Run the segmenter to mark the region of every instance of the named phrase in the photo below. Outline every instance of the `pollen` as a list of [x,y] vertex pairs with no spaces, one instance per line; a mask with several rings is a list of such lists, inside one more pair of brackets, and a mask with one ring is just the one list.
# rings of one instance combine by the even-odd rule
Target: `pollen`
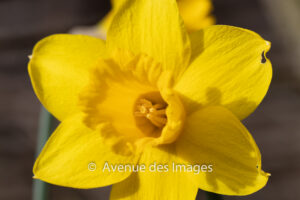
[[154,103],[149,100],[142,98],[143,99],[139,99],[136,105],[136,110],[133,114],[137,117],[144,117],[148,119],[151,123],[157,127],[161,128],[164,127],[167,122],[166,110],[166,106],[162,104],[158,103]]

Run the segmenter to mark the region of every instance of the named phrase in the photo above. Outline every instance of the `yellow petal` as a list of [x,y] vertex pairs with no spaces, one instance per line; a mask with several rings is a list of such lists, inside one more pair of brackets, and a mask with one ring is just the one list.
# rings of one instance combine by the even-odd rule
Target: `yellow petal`
[[[177,160],[174,149],[171,145],[163,148],[149,148],[144,151],[140,159],[139,164],[140,165],[144,164],[146,169],[144,172],[132,173],[131,176],[124,181],[113,185],[110,199],[113,200],[121,199],[124,200],[148,200],[152,199],[167,200],[195,200],[198,189],[192,182],[189,178],[185,173],[173,173],[172,168],[172,162],[175,162]],[[161,167],[157,166],[161,164]],[[156,164],[154,168],[154,163]],[[168,168],[168,171],[165,170]]]
[[[189,31],[193,31],[201,29],[206,27],[215,23],[215,18],[210,15],[210,14],[212,10],[212,4],[210,0],[177,0],[179,11],[182,18],[186,27]],[[111,0],[112,8],[110,12],[101,20],[98,26],[98,29],[101,34],[102,35],[106,35],[107,32],[112,22],[114,17],[119,9],[126,3],[126,0]]]
[[[137,156],[121,156],[114,153],[105,145],[103,143],[100,132],[93,131],[82,124],[80,116],[74,116],[63,121],[49,139],[35,163],[33,171],[35,176],[33,177],[53,184],[70,187],[79,188],[92,188],[106,186],[123,180],[130,175],[129,171],[125,172],[111,171],[109,172],[107,167],[105,168],[105,162],[108,162],[109,165],[114,164],[135,164]],[[104,128],[100,131],[106,131]],[[109,170],[113,170],[111,166]]]
[[210,0],[178,0],[178,4],[179,10],[185,24],[186,28],[190,31],[195,31],[206,27],[215,23],[215,20],[210,14],[212,10],[212,4]]
[[[165,70],[173,71],[174,77],[175,78],[182,74],[189,61],[190,53],[190,45],[189,40],[180,18],[176,2],[175,0],[150,0],[134,0],[132,1],[127,1],[125,5],[120,8],[113,21],[108,32],[107,41],[108,48],[113,55],[120,49],[130,52],[135,55],[139,55],[142,53],[152,58],[157,62],[162,64],[162,69]],[[128,60],[124,56],[122,62],[126,63]]]
[[111,2],[112,7],[115,8],[120,8],[124,3],[125,2],[128,0],[110,0]]
[[111,0],[111,4],[112,8],[108,14],[102,19],[98,25],[98,29],[99,31],[102,35],[106,35],[109,28],[112,22],[112,21],[118,10],[119,9],[126,3],[126,0]]
[[[191,164],[207,165],[206,172],[191,175],[201,189],[217,193],[228,195],[246,195],[255,192],[265,186],[269,175],[261,170],[261,156],[258,148],[255,142],[247,130],[231,112],[222,107],[206,107],[195,112],[187,118],[185,129],[181,138],[178,139],[177,146],[178,155]],[[210,167],[213,171],[209,170]]]
[[233,112],[239,119],[243,119],[253,112],[263,99],[269,87],[272,76],[272,69],[270,61],[265,58],[265,53],[270,49],[270,44],[255,33],[251,31],[239,28],[228,26],[216,25],[218,26],[211,26],[201,31],[192,34],[191,38],[192,44],[192,57],[193,61],[182,77],[175,89],[181,94],[187,110],[190,112],[197,109],[200,105],[220,105],[224,106]]
[[77,112],[78,94],[88,81],[90,71],[95,68],[100,58],[103,57],[105,45],[103,41],[89,36],[60,34],[47,37],[36,44],[34,48],[32,57],[28,66],[29,74],[36,94],[44,106],[57,118],[61,120]]

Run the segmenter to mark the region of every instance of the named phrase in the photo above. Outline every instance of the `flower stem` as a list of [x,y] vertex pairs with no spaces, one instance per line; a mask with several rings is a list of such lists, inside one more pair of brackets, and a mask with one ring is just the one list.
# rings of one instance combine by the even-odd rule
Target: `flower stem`
[[[41,151],[52,131],[54,119],[50,113],[43,107],[42,107],[40,111],[39,123],[37,140],[36,153],[35,157],[37,157]],[[48,198],[48,184],[42,181],[35,179],[33,181],[33,194],[32,199],[35,200],[47,200]]]
[[207,200],[222,200],[222,196],[214,193],[208,192],[206,192],[206,194]]

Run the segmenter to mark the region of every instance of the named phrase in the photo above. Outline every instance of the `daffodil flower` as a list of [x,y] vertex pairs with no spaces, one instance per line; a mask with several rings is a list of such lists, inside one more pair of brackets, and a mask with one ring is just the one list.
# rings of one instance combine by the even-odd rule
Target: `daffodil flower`
[[[195,31],[206,27],[215,23],[215,19],[211,14],[212,8],[212,4],[211,0],[177,0],[179,11],[186,27],[188,31]],[[114,17],[118,11],[126,2],[126,0],[111,0],[112,8],[111,10],[104,18],[99,24],[98,28],[101,34],[102,35],[106,35],[106,33]]]
[[[50,36],[42,40],[35,46],[29,65],[29,72],[34,90],[42,104],[61,122],[44,147],[34,166],[34,177],[53,184],[77,188],[93,188],[112,185],[111,199],[161,199],[166,200],[195,199],[198,188],[208,191],[228,195],[247,195],[259,190],[266,184],[269,175],[261,170],[261,156],[255,141],[240,121],[253,112],[263,99],[268,89],[272,74],[271,63],[265,56],[271,45],[254,32],[240,28],[222,25],[211,26],[189,35],[184,27],[175,0],[139,0],[127,2],[117,13],[110,27],[106,41],[88,36],[61,34]],[[172,166],[172,163],[187,165],[204,164],[211,165],[214,171],[201,173],[168,171],[158,172],[107,171],[103,168],[107,163],[112,166],[124,164],[148,166],[154,163]]]

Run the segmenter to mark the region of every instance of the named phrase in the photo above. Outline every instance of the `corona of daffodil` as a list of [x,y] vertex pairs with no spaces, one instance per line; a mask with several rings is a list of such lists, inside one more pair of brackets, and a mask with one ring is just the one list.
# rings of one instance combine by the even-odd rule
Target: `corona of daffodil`
[[[240,121],[253,112],[263,99],[268,89],[272,74],[271,63],[265,56],[271,45],[254,32],[240,28],[221,25],[212,26],[188,35],[185,29],[175,0],[133,0],[127,2],[119,9],[110,26],[106,41],[88,36],[62,34],[50,36],[42,40],[35,46],[29,65],[29,72],[34,90],[42,104],[61,122],[44,147],[34,166],[34,177],[53,184],[77,188],[93,188],[113,185],[110,199],[159,200],[181,200],[195,199],[198,188],[208,191],[228,195],[247,195],[259,190],[266,184],[269,175],[261,170],[261,157],[258,147],[250,134]],[[112,170],[114,165],[142,165],[149,166],[154,163],[169,166],[169,170],[136,172]],[[212,166],[212,172],[175,172],[171,170],[173,163],[190,166],[207,164]],[[104,170],[105,164],[109,164],[111,170]],[[87,166],[94,164],[92,170]]]
[[[179,11],[186,27],[188,31],[193,31],[201,29],[206,27],[215,23],[215,20],[213,16],[211,16],[212,6],[211,0],[177,0]],[[126,2],[126,0],[111,0],[112,8],[111,10],[104,19],[100,22],[99,27],[102,34],[105,35],[114,17],[117,12]]]

